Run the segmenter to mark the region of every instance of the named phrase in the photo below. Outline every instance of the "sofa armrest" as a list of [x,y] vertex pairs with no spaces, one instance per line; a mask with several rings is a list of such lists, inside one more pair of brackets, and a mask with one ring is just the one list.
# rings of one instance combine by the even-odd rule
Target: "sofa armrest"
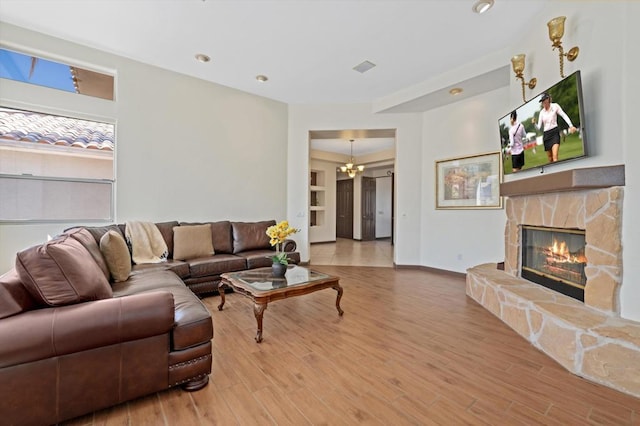
[[291,239],[287,239],[283,242],[282,246],[284,252],[295,252],[297,248],[297,242]]
[[95,301],[61,307],[39,309],[27,312],[0,320],[0,368],[134,340],[167,333],[174,327],[174,302],[172,294],[168,292],[158,291]]

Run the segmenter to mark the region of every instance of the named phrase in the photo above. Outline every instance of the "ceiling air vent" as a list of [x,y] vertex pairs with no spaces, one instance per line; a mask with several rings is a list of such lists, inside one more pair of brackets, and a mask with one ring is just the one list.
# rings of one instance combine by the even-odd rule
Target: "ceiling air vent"
[[367,60],[366,60],[352,68],[360,73],[364,73],[368,71],[376,66],[377,65]]

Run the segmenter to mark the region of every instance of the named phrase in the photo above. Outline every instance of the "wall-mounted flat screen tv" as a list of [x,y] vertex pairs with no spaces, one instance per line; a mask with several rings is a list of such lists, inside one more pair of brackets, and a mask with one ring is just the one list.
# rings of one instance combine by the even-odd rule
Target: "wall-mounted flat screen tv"
[[580,71],[576,71],[543,92],[499,119],[500,146],[503,159],[504,175],[525,170],[544,167],[553,164],[587,156],[587,146],[584,122],[584,113]]

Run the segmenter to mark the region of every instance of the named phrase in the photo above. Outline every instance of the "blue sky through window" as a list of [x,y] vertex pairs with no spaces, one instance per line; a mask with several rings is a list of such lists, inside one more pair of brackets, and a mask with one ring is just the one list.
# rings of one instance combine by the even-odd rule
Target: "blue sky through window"
[[0,49],[0,78],[4,78],[62,90],[75,93],[76,91],[73,83],[70,66],[64,64],[43,59],[11,51],[4,49]]

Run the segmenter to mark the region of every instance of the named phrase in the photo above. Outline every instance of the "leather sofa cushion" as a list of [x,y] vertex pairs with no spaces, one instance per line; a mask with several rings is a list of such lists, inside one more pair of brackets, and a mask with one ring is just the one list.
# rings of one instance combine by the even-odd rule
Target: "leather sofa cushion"
[[[254,250],[240,253],[236,255],[246,259],[247,267],[249,269],[253,269],[261,267],[267,267],[272,265],[271,256],[275,255],[275,251],[271,250]],[[288,259],[290,264],[298,264],[300,261],[300,257],[299,253],[295,252],[290,252],[286,254]]]
[[[13,343],[0,346],[0,369],[6,367],[112,345],[167,333],[172,330],[174,323],[174,302],[169,292],[156,291],[124,298],[110,298],[94,302],[60,307],[33,310],[20,315],[4,319],[0,332],[0,341]],[[86,374],[93,373],[87,370]],[[195,301],[200,301],[194,296]]]
[[64,234],[42,245],[34,246],[21,251],[16,255],[16,266],[20,279],[35,300],[51,306],[58,306],[108,298],[112,297],[111,287],[103,272],[83,245],[69,235]]
[[173,294],[174,304],[174,319],[175,323],[173,332],[172,345],[174,350],[188,348],[209,341],[213,335],[213,327],[210,313],[198,298],[174,273],[167,271],[153,271],[137,275],[132,275],[126,282],[113,284],[114,297],[119,297],[158,291],[165,291]]
[[[220,221],[216,222],[207,222],[211,227],[211,233],[213,248],[216,253],[220,253],[229,254],[233,253],[233,239],[231,225],[231,221]],[[181,222],[180,226],[200,225],[205,224],[201,222]]]
[[289,263],[298,264],[300,263],[300,253],[298,252],[288,252],[287,256],[289,259]]
[[222,273],[242,270],[246,269],[246,260],[243,258],[235,255],[223,254],[215,254],[217,255],[189,260],[190,274],[191,277],[201,277],[205,276],[218,275]]
[[16,269],[12,269],[0,277],[0,319],[4,318],[34,309],[38,306],[22,283]]
[[145,264],[133,265],[131,274],[136,274],[145,273],[152,270],[156,270],[160,271],[165,270],[172,271],[181,278],[185,278],[189,277],[189,264],[183,261],[171,259],[169,259],[165,262],[158,263],[152,264]]
[[64,232],[81,243],[91,255],[105,275],[106,280],[110,280],[110,272],[106,261],[101,252],[99,245],[95,240],[90,232],[83,228],[75,228]]
[[253,269],[263,267],[267,267],[271,266],[273,262],[270,257],[275,255],[275,251],[271,250],[252,250],[236,254],[239,256],[245,258],[248,269]]
[[173,228],[174,236],[174,251],[173,258],[179,260],[184,260],[213,255],[215,249],[212,243],[211,226],[207,224],[186,226],[188,225],[177,226]]
[[111,230],[104,234],[100,241],[100,249],[106,261],[110,275],[115,282],[126,281],[131,273],[131,256],[124,238],[119,234],[121,233]]
[[177,286],[185,287],[185,285],[180,278],[172,272],[165,270],[147,270],[143,273],[138,274],[132,273],[127,281],[112,284],[113,293],[113,297],[120,297],[152,291],[159,290],[163,290],[170,287]]
[[218,253],[222,253],[229,254],[233,253],[233,245],[231,225],[231,221],[220,221],[218,222],[211,222],[212,238],[214,250]]
[[234,254],[244,251],[262,249],[269,249],[271,246],[269,237],[266,233],[267,228],[276,224],[275,220],[269,220],[271,221],[253,222],[231,222],[233,233]]
[[187,287],[183,285],[180,287],[172,287],[168,289],[173,295],[175,312],[174,317],[175,323],[171,341],[172,345],[172,350],[180,350],[196,346],[210,341],[213,337],[213,325],[210,313],[197,296]]

